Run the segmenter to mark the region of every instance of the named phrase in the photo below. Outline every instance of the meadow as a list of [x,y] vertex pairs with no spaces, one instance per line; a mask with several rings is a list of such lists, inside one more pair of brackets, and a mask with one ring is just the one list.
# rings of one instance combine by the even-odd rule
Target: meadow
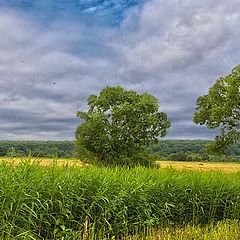
[[[238,162],[196,162],[178,161],[174,161],[158,160],[160,161],[156,161],[156,166],[160,168],[174,168],[178,170],[190,170],[211,171],[235,172],[240,172],[240,163]],[[51,158],[43,157],[37,158],[15,157],[0,157],[0,163],[2,162],[12,164],[19,164],[27,159],[32,163],[36,163],[42,166],[46,166],[55,165],[60,166],[83,167],[87,165],[87,164],[75,158]]]
[[38,160],[22,159],[16,164],[14,159],[7,161],[1,161],[0,168],[0,239],[131,239],[232,239],[239,239],[240,199],[240,173],[236,172],[177,170],[171,167],[149,169],[142,167],[138,167],[131,169],[116,167],[117,168],[96,167],[92,166],[78,167],[58,165],[53,159],[49,166],[39,164]]

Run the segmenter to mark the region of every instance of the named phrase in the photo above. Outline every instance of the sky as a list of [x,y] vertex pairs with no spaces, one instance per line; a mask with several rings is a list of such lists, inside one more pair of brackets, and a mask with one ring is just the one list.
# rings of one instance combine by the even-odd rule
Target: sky
[[221,76],[229,74],[232,68],[240,63],[240,4],[239,0],[167,0],[22,0],[0,0],[0,140],[73,140],[76,127],[82,122],[76,116],[76,112],[86,110],[87,97],[91,94],[97,94],[106,85],[114,86],[119,85],[129,90],[135,90],[139,92],[148,92],[159,98],[159,110],[166,112],[172,123],[167,139],[213,139],[217,131],[209,130],[204,126],[197,126],[193,124],[192,120],[197,98],[207,93],[210,86]]

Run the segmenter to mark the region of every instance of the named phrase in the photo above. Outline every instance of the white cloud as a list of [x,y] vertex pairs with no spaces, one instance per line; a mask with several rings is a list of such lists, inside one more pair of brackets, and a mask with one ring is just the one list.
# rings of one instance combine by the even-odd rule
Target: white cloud
[[[200,138],[210,136],[207,130],[194,130],[193,124],[189,124],[194,111],[196,98],[205,93],[218,76],[227,74],[232,68],[239,63],[240,49],[239,45],[240,23],[240,5],[237,0],[225,1],[204,1],[150,0],[142,7],[136,7],[127,13],[120,27],[94,27],[88,28],[83,22],[79,22],[72,19],[58,19],[47,25],[43,25],[35,19],[18,11],[7,9],[0,10],[0,103],[2,107],[0,118],[0,124],[7,124],[0,133],[0,139],[63,139],[72,137],[78,120],[73,116],[80,107],[84,109],[87,96],[98,91],[107,84],[112,85],[118,84],[130,89],[150,92],[159,98],[161,109],[169,113],[173,121],[170,137],[177,137],[177,134],[183,134],[179,127],[185,129],[185,136]],[[57,130],[51,122],[56,119]],[[66,119],[57,123],[60,118]]]

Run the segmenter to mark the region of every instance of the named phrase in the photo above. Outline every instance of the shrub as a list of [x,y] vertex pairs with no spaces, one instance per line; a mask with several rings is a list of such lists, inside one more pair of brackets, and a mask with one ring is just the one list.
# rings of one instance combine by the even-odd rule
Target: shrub
[[187,156],[186,160],[189,161],[202,161],[203,160],[201,155],[199,154],[191,154]]
[[176,153],[171,154],[167,157],[169,160],[182,161],[186,161],[187,155],[186,153],[182,152],[178,152]]

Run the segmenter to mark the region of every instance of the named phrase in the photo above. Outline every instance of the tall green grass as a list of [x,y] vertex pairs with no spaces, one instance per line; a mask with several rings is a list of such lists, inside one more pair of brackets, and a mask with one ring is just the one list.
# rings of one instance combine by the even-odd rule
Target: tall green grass
[[115,236],[116,238],[137,233],[147,228],[155,228],[167,226],[185,226],[189,224],[198,225],[203,225],[227,219],[240,219],[240,174],[236,173],[207,172],[177,171],[173,169],[149,169],[140,167],[129,170],[125,168],[99,168],[93,167],[81,168],[49,166],[44,168],[37,164],[30,165],[29,161],[23,161],[21,165],[14,166],[7,164],[0,164],[0,239],[80,239],[80,235],[83,239],[90,239],[89,236],[98,236],[98,239]]

